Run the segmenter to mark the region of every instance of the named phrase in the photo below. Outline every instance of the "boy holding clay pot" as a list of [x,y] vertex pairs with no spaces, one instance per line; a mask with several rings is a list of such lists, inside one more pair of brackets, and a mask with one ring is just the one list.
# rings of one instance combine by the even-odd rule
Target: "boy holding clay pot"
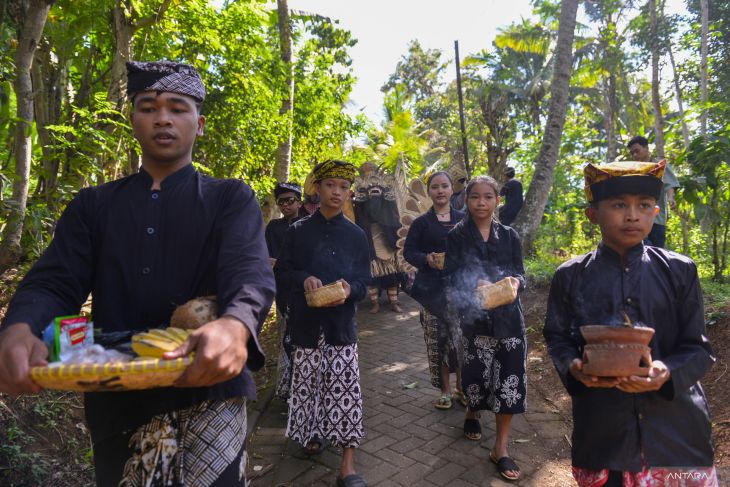
[[[572,464],[574,477],[580,486],[656,485],[675,485],[671,479],[691,479],[686,485],[717,486],[711,441],[711,427],[707,403],[699,381],[714,360],[705,332],[702,295],[695,265],[688,257],[642,243],[651,229],[657,206],[665,164],[624,161],[597,166],[588,163],[585,169],[585,189],[589,206],[585,212],[590,222],[601,226],[602,241],[596,250],[563,264],[556,272],[551,287],[544,333],[550,355],[573,402]],[[597,377],[584,373],[582,355],[584,344],[579,328],[586,325],[622,325],[626,315],[631,322],[656,329],[650,345],[653,362],[646,377]]]

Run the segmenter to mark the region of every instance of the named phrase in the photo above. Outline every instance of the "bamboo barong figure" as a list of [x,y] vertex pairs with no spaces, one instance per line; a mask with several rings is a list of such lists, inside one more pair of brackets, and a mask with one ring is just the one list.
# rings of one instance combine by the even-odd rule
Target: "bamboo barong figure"
[[359,167],[360,175],[355,181],[354,209],[356,223],[365,231],[369,244],[371,260],[371,272],[373,283],[368,291],[372,305],[370,311],[376,314],[379,310],[379,291],[385,288],[391,309],[399,314],[402,310],[398,302],[398,287],[401,277],[401,273],[397,253],[398,230],[400,226],[395,191],[395,180],[393,176],[383,172],[373,163],[368,162]]

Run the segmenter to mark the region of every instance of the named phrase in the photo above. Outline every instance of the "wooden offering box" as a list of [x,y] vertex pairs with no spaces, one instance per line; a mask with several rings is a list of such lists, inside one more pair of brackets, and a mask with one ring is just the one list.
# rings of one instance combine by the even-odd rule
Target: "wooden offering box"
[[306,291],[305,296],[308,307],[324,307],[339,302],[346,298],[345,290],[340,280],[311,291]]
[[649,344],[655,332],[653,328],[638,326],[631,327],[625,326],[587,325],[579,328],[586,342],[583,355],[583,372],[590,375],[609,377],[648,376],[652,361]]
[[511,284],[508,279],[505,278],[495,283],[481,286],[477,288],[483,309],[488,310],[514,302],[517,297],[517,292]]
[[434,261],[437,269],[442,270],[444,269],[445,261],[445,253],[435,253],[434,256]]

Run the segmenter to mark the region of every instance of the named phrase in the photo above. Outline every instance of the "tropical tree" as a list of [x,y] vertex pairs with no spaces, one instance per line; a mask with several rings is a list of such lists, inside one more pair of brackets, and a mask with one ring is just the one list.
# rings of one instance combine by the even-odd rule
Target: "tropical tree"
[[15,65],[15,77],[13,85],[16,98],[16,119],[14,152],[15,156],[15,177],[12,189],[12,205],[2,235],[0,246],[0,272],[4,272],[9,266],[15,264],[21,256],[21,239],[26,211],[30,180],[31,158],[32,150],[31,133],[34,117],[33,88],[31,76],[31,69],[35,53],[41,37],[53,0],[18,0],[12,4],[15,15],[14,23],[17,27],[17,44],[14,61]]
[[559,24],[558,37],[555,50],[553,76],[551,84],[551,100],[539,155],[535,161],[535,171],[525,198],[525,203],[514,225],[521,236],[524,250],[528,253],[532,251],[537,230],[544,211],[548,196],[553,183],[554,171],[557,164],[562,134],[568,106],[568,97],[573,58],[572,51],[578,5],[578,0],[565,0],[562,4]]

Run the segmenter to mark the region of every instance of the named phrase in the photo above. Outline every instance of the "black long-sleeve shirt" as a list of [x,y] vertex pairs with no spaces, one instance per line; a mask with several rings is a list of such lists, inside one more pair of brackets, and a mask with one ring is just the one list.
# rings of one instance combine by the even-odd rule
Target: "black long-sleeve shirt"
[[[699,381],[714,360],[705,334],[702,294],[695,265],[689,258],[666,250],[641,244],[629,250],[623,263],[616,252],[602,244],[597,250],[563,264],[556,272],[551,286],[544,332],[550,355],[565,386],[572,397],[574,426],[572,446],[573,465],[581,468],[638,471],[642,468],[642,453],[647,466],[688,467],[713,465],[713,455],[708,407]],[[652,359],[664,361],[671,373],[671,379],[657,392],[626,393],[614,388],[587,388],[570,374],[569,367],[574,358],[581,358],[584,344],[579,328],[584,325],[621,324],[624,311],[635,322],[654,328],[656,332],[650,344]]]
[[[270,258],[277,258],[279,254],[285,238],[286,232],[291,225],[301,217],[297,217],[291,222],[285,218],[273,219],[267,225],[265,231],[265,238]],[[286,314],[288,307],[288,294],[285,288],[281,284],[278,272],[274,272],[277,282],[276,304],[278,312]]]
[[500,196],[505,198],[504,205],[500,207],[499,214],[500,222],[505,225],[510,226],[516,218],[523,205],[523,187],[521,182],[512,178],[501,187]]
[[472,219],[468,215],[448,233],[444,275],[448,290],[450,304],[457,313],[465,335],[484,335],[498,338],[519,337],[524,334],[525,324],[519,297],[512,303],[486,311],[482,307],[476,292],[479,280],[487,280],[494,283],[509,276],[515,277],[520,283],[519,291],[525,290],[524,268],[520,240],[515,230],[495,222],[491,223],[489,240],[485,242]]
[[[357,302],[365,297],[370,279],[370,269],[368,245],[364,232],[341,213],[328,220],[318,210],[312,215],[296,222],[289,228],[275,267],[280,284],[289,291],[289,316],[287,325],[291,328],[292,345],[308,348],[316,347],[320,332],[324,332],[326,343],[334,345],[348,345],[357,342],[357,329],[355,315]],[[343,305],[323,308],[309,308],[306,303],[303,284],[309,276],[315,276],[325,285],[343,278],[351,287],[351,294]]]
[[[92,311],[95,327],[107,332],[157,327],[167,324],[175,307],[197,296],[217,295],[220,315],[229,315],[242,321],[251,333],[247,367],[255,371],[263,365],[264,357],[258,342],[257,333],[271,306],[275,287],[264,239],[262,214],[252,190],[241,181],[215,179],[199,174],[191,164],[162,180],[161,190],[151,190],[153,180],[146,171],[100,186],[84,189],[71,201],[58,222],[52,243],[22,281],[8,308],[2,327],[26,321],[37,335],[56,316],[77,313],[91,292],[93,298]],[[204,400],[243,396],[255,399],[255,386],[249,372],[245,370],[240,376],[221,384],[204,388],[169,388],[127,392],[87,393],[85,397],[87,419],[95,440],[135,427],[162,411],[187,407]]]
[[285,218],[272,219],[267,225],[265,231],[265,239],[270,258],[277,258],[284,240],[286,232],[290,225],[299,219],[299,217],[296,218],[291,222]]
[[431,267],[427,264],[426,257],[430,252],[441,253],[446,251],[448,233],[457,223],[463,219],[464,213],[450,208],[450,221],[446,223],[439,221],[432,207],[425,213],[414,220],[409,229],[403,251],[404,258],[412,265],[418,269],[414,283],[410,294],[431,313],[437,316],[443,316],[446,307],[445,292],[442,271]]

